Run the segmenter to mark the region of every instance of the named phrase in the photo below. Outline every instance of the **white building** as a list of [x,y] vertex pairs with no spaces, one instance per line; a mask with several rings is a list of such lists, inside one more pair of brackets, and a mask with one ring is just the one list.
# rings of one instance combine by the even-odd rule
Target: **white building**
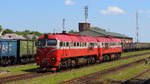
[[21,35],[13,34],[6,34],[1,36],[0,35],[0,39],[27,39]]

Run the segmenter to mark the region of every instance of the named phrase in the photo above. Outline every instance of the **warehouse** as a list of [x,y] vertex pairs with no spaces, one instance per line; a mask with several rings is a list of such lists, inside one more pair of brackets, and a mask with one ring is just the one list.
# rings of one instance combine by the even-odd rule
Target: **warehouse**
[[79,23],[79,34],[82,35],[96,36],[108,37],[112,37],[119,38],[122,40],[122,43],[132,43],[133,42],[133,38],[131,37],[129,37],[123,34],[112,32],[107,31],[104,29],[96,27],[92,27],[91,28],[90,23]]

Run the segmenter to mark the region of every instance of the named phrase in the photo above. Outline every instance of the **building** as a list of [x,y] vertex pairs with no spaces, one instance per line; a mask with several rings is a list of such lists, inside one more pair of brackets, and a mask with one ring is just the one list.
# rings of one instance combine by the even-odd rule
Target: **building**
[[13,34],[6,34],[1,36],[0,35],[0,39],[13,39],[18,40],[27,39],[21,35]]
[[112,32],[107,31],[104,29],[96,27],[90,27],[90,23],[79,23],[79,34],[82,35],[96,36],[106,37],[110,37],[119,38],[122,40],[122,43],[132,43],[133,42],[133,38],[131,37],[129,37],[123,34]]
[[38,37],[34,34],[28,34],[24,36],[26,39],[37,39]]

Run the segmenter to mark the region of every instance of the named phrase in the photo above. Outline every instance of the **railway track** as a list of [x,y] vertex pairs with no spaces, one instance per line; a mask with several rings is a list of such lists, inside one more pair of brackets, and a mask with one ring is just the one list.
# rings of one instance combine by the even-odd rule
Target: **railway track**
[[145,84],[150,84],[150,78],[143,83]]
[[[101,75],[105,75],[115,71],[118,71],[122,69],[131,66],[129,67],[134,66],[141,63],[145,62],[145,58],[143,59],[132,62],[128,64],[126,64],[116,67],[101,71],[94,73],[84,76],[77,78],[67,81],[65,81],[59,84],[93,84],[89,82],[92,80],[95,80],[100,78]],[[104,83],[102,80],[101,83],[98,84],[103,84]],[[128,84],[128,82],[126,83],[122,83],[124,84]],[[149,59],[150,59],[150,57],[146,58]],[[141,83],[139,84],[143,84],[145,83]],[[141,75],[140,73],[138,76]],[[132,82],[131,84],[133,84]]]
[[[38,77],[46,75],[52,74],[52,72],[43,73],[39,73],[34,72],[30,73],[23,74],[12,76],[4,77],[0,78],[0,84],[4,84],[4,83],[16,81],[29,79],[32,78]],[[145,53],[133,55],[123,57],[119,59],[118,60],[126,59],[140,56],[145,55],[146,55],[150,54],[150,52],[146,53]],[[106,73],[110,70],[106,70],[105,73]],[[65,72],[69,71],[71,70],[65,70]],[[63,72],[59,72],[57,73],[61,73]],[[117,60],[113,60],[116,61],[117,61]],[[127,66],[126,64],[125,66]],[[86,67],[85,65],[84,67]],[[111,69],[110,71],[112,71]],[[111,62],[111,61],[110,60],[110,62]],[[96,65],[96,64],[95,63],[95,65]],[[78,68],[77,67],[77,69],[78,69]]]
[[36,64],[34,63],[29,63],[27,64],[17,64],[4,66],[0,65],[0,68],[9,67],[16,67],[20,66],[31,65]]
[[147,82],[149,81],[150,82],[150,79],[148,80],[140,80],[137,78],[148,72],[150,72],[150,69],[148,69],[144,71],[143,72],[138,74],[132,78],[131,78],[127,80],[120,84],[150,84],[148,83]]
[[51,74],[51,72],[45,73],[39,73],[33,72],[35,73],[30,73],[18,75],[6,77],[0,78],[0,84],[5,84],[3,83],[11,82],[15,81],[28,79],[37,77],[46,75]]

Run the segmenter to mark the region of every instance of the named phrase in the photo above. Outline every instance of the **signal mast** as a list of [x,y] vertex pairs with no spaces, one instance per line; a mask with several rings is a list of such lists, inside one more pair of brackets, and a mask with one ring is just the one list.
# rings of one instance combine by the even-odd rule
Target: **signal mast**
[[136,42],[139,43],[139,18],[138,11],[136,11]]

